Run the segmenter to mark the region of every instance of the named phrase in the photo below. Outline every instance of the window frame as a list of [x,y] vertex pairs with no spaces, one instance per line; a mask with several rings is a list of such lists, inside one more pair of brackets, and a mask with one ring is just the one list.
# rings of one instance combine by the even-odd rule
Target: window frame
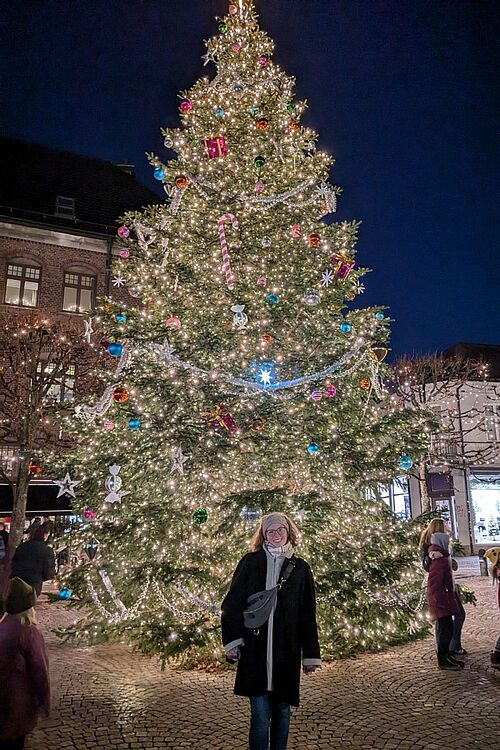
[[[39,305],[39,301],[41,285],[42,268],[32,263],[28,264],[24,261],[20,262],[16,261],[8,261],[7,263],[5,287],[3,303],[13,307],[20,307],[28,309],[36,309]],[[34,305],[29,305],[23,304],[25,285],[26,281],[37,283],[36,296],[36,301]],[[19,296],[19,302],[15,303],[7,300],[8,282],[9,279],[20,281]],[[9,269],[14,267],[21,268],[22,272],[20,276],[9,273]],[[38,272],[38,278],[31,278],[25,274],[28,269]]]
[[[68,313],[83,315],[87,314],[92,311],[95,307],[97,287],[97,274],[84,270],[73,270],[70,268],[63,271],[63,288],[62,311]],[[76,309],[65,309],[65,293],[67,288],[76,290]],[[91,306],[84,310],[80,309],[81,295],[82,290],[90,290],[91,292]],[[83,277],[90,278],[93,282],[91,286],[86,286],[81,283]],[[69,275],[78,277],[78,283],[67,282],[65,278]]]

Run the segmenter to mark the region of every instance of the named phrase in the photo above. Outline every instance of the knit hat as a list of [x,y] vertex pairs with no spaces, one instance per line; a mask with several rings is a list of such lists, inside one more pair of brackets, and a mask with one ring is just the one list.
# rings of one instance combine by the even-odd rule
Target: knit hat
[[7,613],[12,614],[18,614],[30,609],[36,604],[36,595],[32,587],[21,579],[17,577],[11,579],[6,601],[5,606]]
[[278,512],[274,512],[266,515],[262,517],[261,524],[262,531],[265,536],[267,530],[271,525],[276,524],[282,524],[286,528],[288,532],[290,531],[289,522],[284,514]]

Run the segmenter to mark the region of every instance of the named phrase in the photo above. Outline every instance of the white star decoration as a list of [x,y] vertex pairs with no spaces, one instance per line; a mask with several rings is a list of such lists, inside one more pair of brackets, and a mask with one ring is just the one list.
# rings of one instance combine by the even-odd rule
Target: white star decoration
[[92,325],[92,318],[87,319],[89,320],[84,320],[84,324],[85,328],[83,335],[82,333],[82,338],[84,338],[90,345],[91,339],[91,335],[96,332],[93,330]]
[[202,58],[204,61],[204,66],[205,66],[210,62],[214,61],[214,57],[212,52],[208,50],[203,56],[202,54]]
[[258,375],[260,381],[264,386],[268,386],[271,382],[272,374],[270,370],[262,368],[259,372]]
[[184,464],[189,458],[188,456],[184,456],[182,452],[182,447],[174,448],[172,460],[172,465],[170,473],[177,472],[184,476]]
[[124,277],[116,276],[112,278],[112,282],[113,286],[118,287],[124,286],[125,282],[126,281],[122,278]]
[[333,278],[333,273],[330,269],[326,269],[322,274],[322,279],[321,283],[323,287],[328,287],[331,282],[332,284]]
[[75,487],[81,483],[81,481],[76,481],[72,480],[68,472],[67,472],[64,478],[60,480],[54,480],[54,484],[59,487],[57,498],[65,494],[67,494],[72,497],[76,497],[74,490]]

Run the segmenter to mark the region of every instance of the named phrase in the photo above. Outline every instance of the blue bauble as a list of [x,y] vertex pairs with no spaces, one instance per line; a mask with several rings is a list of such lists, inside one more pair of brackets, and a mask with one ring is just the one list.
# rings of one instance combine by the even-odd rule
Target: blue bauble
[[314,454],[318,452],[319,450],[319,446],[317,443],[313,442],[312,442],[308,445],[307,449],[310,454]]
[[383,320],[385,316],[383,312],[377,312],[375,315],[376,319],[379,320]]
[[262,517],[262,510],[259,506],[253,505],[245,505],[241,511],[241,515],[244,521],[248,523],[253,523]]
[[140,419],[136,418],[130,418],[128,424],[128,428],[131,430],[136,430],[140,429],[140,425],[141,425]]
[[158,167],[154,169],[153,175],[155,179],[161,181],[165,176],[165,174],[163,168],[159,167]]
[[250,108],[250,112],[255,118],[260,112],[260,110],[258,106],[255,105]]
[[267,299],[268,302],[272,304],[278,304],[279,302],[279,296],[278,296],[274,294],[269,294],[266,299]]
[[344,321],[341,325],[340,323],[340,330],[343,332],[348,332],[351,330],[351,326],[349,323],[345,322]]
[[398,464],[400,469],[404,470],[408,470],[412,468],[413,464],[413,460],[410,455],[405,454],[401,454]]
[[125,322],[127,318],[125,313],[117,313],[115,316],[115,321],[121,323]]
[[62,600],[68,600],[70,599],[72,595],[72,591],[68,588],[63,588],[59,591],[58,596],[58,598]]
[[219,106],[215,110],[215,115],[219,118],[221,118],[225,113],[223,108]]
[[123,345],[119,342],[111,342],[108,346],[108,350],[109,354],[115,357],[120,357],[123,351]]

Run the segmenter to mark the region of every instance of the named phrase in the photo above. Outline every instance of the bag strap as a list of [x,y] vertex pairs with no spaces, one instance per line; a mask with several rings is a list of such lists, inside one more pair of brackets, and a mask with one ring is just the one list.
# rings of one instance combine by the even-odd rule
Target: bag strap
[[296,566],[296,561],[293,555],[289,560],[284,572],[281,575],[276,587],[278,591],[279,591],[285,582],[286,582]]

